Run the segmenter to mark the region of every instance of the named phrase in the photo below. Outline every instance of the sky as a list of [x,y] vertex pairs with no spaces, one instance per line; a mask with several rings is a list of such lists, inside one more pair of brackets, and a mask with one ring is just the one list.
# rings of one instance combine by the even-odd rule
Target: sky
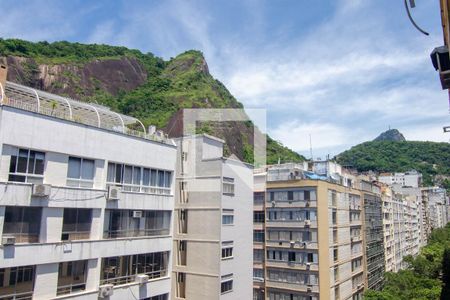
[[225,84],[231,93],[248,108],[267,108],[267,128],[269,135],[296,151],[310,158],[310,135],[314,158],[332,156],[359,143],[372,139],[389,128],[399,129],[408,140],[450,141],[450,134],[443,134],[442,126],[450,125],[448,92],[441,90],[438,74],[432,67],[429,55],[434,48],[443,44],[438,1],[418,0],[412,14],[417,23],[431,34],[426,36],[417,31],[408,20],[402,0],[220,0],[81,1],[66,1],[0,0],[3,13],[0,28],[0,38],[19,38],[34,41],[54,41],[63,40],[85,43],[101,43],[131,47],[168,59],[190,49],[201,50],[205,55],[211,74]]

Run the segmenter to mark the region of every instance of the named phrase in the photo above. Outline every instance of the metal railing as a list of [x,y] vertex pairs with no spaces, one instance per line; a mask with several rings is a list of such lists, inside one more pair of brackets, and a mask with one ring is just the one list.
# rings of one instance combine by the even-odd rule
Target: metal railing
[[3,101],[3,105],[4,105],[30,111],[49,116],[79,123],[92,126],[97,127],[111,131],[123,133],[128,135],[150,140],[163,143],[174,145],[173,141],[165,135],[151,134],[131,129],[127,128],[129,127],[112,128],[105,126],[99,125],[97,120],[92,119],[92,122],[85,118],[82,122],[75,117],[71,117],[70,113],[65,110],[63,111],[59,109],[51,108],[43,106],[39,106],[35,104],[9,96],[7,96],[5,101]]
[[0,299],[3,300],[32,300],[33,292],[32,290],[31,292],[27,292],[17,293],[5,295],[0,295]]
[[71,284],[62,286],[58,286],[57,291],[57,296],[62,295],[68,294],[76,292],[85,290],[86,288],[86,283],[83,283],[79,284]]
[[169,228],[162,228],[164,229],[159,229],[129,230],[112,230],[104,231],[104,238],[107,239],[119,238],[128,237],[138,237],[151,236],[168,235],[170,232]]

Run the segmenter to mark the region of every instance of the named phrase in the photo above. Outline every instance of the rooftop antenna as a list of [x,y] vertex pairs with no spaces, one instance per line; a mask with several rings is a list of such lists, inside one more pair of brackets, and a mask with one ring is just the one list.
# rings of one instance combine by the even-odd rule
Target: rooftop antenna
[[310,153],[311,161],[315,160],[313,158],[313,156],[312,143],[311,134],[309,134],[310,146]]

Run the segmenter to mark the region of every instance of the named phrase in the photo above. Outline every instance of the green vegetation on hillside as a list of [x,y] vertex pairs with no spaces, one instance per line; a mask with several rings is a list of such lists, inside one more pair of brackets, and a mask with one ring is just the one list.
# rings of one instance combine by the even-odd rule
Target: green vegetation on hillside
[[[115,110],[138,118],[146,125],[155,125],[159,128],[165,128],[178,110],[185,108],[243,108],[242,104],[238,102],[221,82],[215,79],[209,74],[207,65],[202,53],[194,50],[187,51],[168,61],[156,57],[151,53],[144,54],[138,50],[106,45],[88,45],[63,41],[54,43],[42,42],[35,43],[16,39],[0,39],[0,56],[20,56],[34,59],[33,72],[38,72],[37,64],[45,64],[50,65],[61,64],[82,66],[87,63],[94,60],[117,59],[125,56],[135,58],[145,67],[148,77],[147,81],[135,89],[127,92],[122,91],[116,96],[111,95],[102,88],[101,84],[97,84],[92,96],[86,97],[82,86],[77,86],[76,92],[82,99],[108,106]],[[235,128],[228,136],[222,132],[213,130],[209,133],[225,139],[228,144],[232,135],[241,135],[240,139],[233,139],[241,141],[242,145],[226,145],[226,149],[240,148],[241,158],[248,162],[252,162],[253,157],[252,148],[248,141],[253,129],[244,127],[242,132]],[[268,163],[276,163],[280,157],[281,162],[296,161],[304,161],[303,157],[268,137],[267,144]],[[96,78],[90,80],[95,83]]]
[[450,295],[448,292],[450,288],[450,222],[445,228],[437,229],[432,232],[429,241],[428,245],[424,247],[416,258],[407,255],[404,260],[407,264],[407,268],[397,273],[385,273],[385,284],[382,291],[366,291],[364,300],[425,300],[450,299]]
[[373,141],[363,143],[353,147],[349,150],[345,151],[337,156],[336,159],[341,165],[354,167],[360,171],[367,171],[371,170],[381,172],[402,172],[414,169],[422,173],[425,185],[433,184],[432,180],[434,175],[439,175],[450,176],[450,143],[445,143],[410,141]]

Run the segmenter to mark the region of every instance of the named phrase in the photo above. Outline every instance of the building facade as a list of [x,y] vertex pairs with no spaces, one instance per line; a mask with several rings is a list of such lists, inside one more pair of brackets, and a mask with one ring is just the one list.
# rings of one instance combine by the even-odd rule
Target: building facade
[[265,248],[266,252],[265,271],[265,299],[292,299],[299,300],[336,299],[361,299],[364,288],[364,255],[362,223],[363,204],[360,191],[338,184],[323,180],[308,179],[308,173],[301,172],[303,167],[291,164],[268,167],[267,178]]
[[360,180],[360,187],[363,194],[364,212],[364,231],[365,257],[366,261],[365,265],[367,274],[367,288],[375,290],[380,290],[383,286],[385,267],[384,241],[383,222],[383,215],[381,193],[380,187],[374,183],[364,180]]
[[254,199],[253,206],[254,204],[253,213],[253,253],[253,300],[265,300],[265,236],[265,228],[266,216],[265,218],[266,204],[265,198],[266,194],[266,177],[267,173],[265,168],[254,170]]
[[0,299],[7,299],[130,299],[134,297],[141,299],[165,300],[170,298],[171,253],[172,249],[172,214],[174,206],[173,180],[176,158],[176,147],[167,140],[158,141],[143,131],[138,133],[127,127],[138,120],[111,112],[106,107],[94,106],[8,83],[1,88],[0,127],[0,237],[2,244],[0,251]]
[[205,299],[252,299],[253,245],[252,241],[253,217],[253,168],[236,160],[223,158],[223,141],[207,135],[196,136],[177,139],[178,150],[177,161],[176,194],[174,221],[174,237],[172,299],[186,299],[190,300]]

